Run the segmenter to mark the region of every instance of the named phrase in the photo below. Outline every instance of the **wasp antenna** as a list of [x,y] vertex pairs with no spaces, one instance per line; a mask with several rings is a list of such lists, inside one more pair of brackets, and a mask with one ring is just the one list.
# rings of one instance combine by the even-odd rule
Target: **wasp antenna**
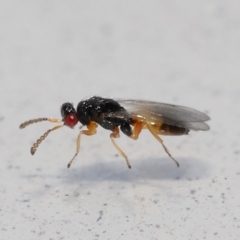
[[58,123],[62,121],[62,120],[57,119],[53,118],[36,118],[38,119],[33,119],[25,122],[20,125],[19,128],[22,129],[26,127],[31,124],[40,122],[45,121],[53,122],[54,123]]
[[65,125],[57,125],[59,126],[55,126],[54,128],[48,130],[35,142],[31,148],[31,150],[30,150],[32,155],[34,155],[34,154],[39,146],[42,142],[49,134],[51,132],[60,128],[64,126]]

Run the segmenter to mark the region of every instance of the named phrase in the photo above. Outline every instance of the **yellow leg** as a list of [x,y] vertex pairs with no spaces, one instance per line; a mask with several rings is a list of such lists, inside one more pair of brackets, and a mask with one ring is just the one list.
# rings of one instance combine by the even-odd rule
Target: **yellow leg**
[[113,144],[119,153],[119,154],[125,158],[128,168],[131,169],[131,166],[128,160],[127,156],[118,146],[114,140],[114,138],[119,138],[119,130],[117,126],[110,135],[111,140]]
[[85,130],[80,131],[80,132],[77,138],[76,143],[76,152],[75,154],[68,164],[67,166],[69,169],[71,165],[75,158],[78,154],[80,149],[80,139],[82,134],[90,136],[95,134],[96,133],[97,123],[93,122],[92,122],[86,127],[89,129]]
[[133,130],[132,130],[133,132],[131,136],[130,137],[135,140],[137,140],[139,135],[141,132],[145,124],[146,123],[140,122],[133,124]]
[[165,151],[174,162],[176,163],[177,167],[179,167],[179,163],[175,160],[168,150],[166,146],[164,145],[162,140],[158,135],[156,131],[156,127],[155,129],[150,123],[146,123],[148,129],[152,134],[162,145]]

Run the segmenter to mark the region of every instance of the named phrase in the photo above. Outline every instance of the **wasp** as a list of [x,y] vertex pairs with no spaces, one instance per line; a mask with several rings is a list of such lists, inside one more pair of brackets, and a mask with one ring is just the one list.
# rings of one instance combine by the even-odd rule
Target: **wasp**
[[62,104],[61,109],[61,113],[62,119],[48,118],[39,118],[30,120],[25,122],[20,125],[20,130],[31,124],[46,121],[54,123],[63,123],[48,130],[35,142],[31,148],[31,154],[33,155],[41,143],[49,134],[51,132],[65,126],[72,128],[79,122],[84,126],[86,126],[86,129],[80,131],[76,140],[76,151],[73,157],[69,162],[67,166],[69,168],[78,154],[80,149],[80,140],[82,135],[90,136],[96,134],[96,132],[98,125],[106,129],[111,131],[110,138],[114,146],[122,157],[125,158],[128,168],[131,168],[129,161],[127,156],[116,143],[115,139],[120,137],[120,131],[132,139],[137,140],[140,134],[143,129],[148,129],[153,136],[159,141],[170,158],[179,166],[179,164],[171,154],[165,145],[159,135],[175,136],[188,134],[190,130],[199,131],[197,130],[205,131],[209,130],[209,126],[205,122],[210,120],[209,116],[196,110],[186,107],[150,101],[140,100],[128,100],[104,98],[97,96],[93,96],[93,97],[80,101],[76,108],[69,102]]

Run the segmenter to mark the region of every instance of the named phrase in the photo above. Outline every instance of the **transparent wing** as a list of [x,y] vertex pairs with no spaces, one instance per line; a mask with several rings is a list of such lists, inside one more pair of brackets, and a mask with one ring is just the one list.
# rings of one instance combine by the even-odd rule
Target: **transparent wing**
[[[185,128],[193,130],[202,130],[204,131],[209,130],[209,126],[204,122],[209,120],[210,118],[205,114],[196,110],[186,107],[168,104],[155,102],[151,101],[137,100],[129,100],[115,99],[128,113],[130,117],[144,118],[148,121],[158,122],[162,122],[167,124]],[[117,117],[121,118],[126,116],[125,111],[118,111],[120,112],[111,113],[111,116]]]

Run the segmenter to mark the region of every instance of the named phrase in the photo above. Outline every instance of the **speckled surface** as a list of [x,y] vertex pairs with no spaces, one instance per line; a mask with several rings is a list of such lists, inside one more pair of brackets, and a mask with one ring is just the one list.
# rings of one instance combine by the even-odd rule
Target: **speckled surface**
[[[31,239],[132,240],[180,239],[191,240],[211,239],[240,240],[240,195],[239,191],[240,173],[239,123],[240,115],[240,29],[239,1],[139,1],[100,1],[5,1],[0,4],[0,97],[1,101],[0,120],[1,177],[0,186],[0,240]],[[210,114],[211,132],[191,132],[189,136],[162,138],[172,154],[181,164],[178,170],[156,140],[147,132],[143,132],[137,142],[123,136],[117,142],[127,154],[133,168],[127,169],[125,162],[117,153],[111,143],[108,132],[100,128],[95,136],[82,138],[80,154],[70,169],[65,168],[74,153],[78,127],[73,130],[64,128],[53,133],[42,143],[35,155],[31,156],[29,150],[34,141],[55,124],[49,123],[39,123],[19,131],[19,124],[29,119],[39,117],[60,117],[60,105],[67,100],[76,104],[82,99],[95,94],[109,97],[145,99],[188,106]]]

